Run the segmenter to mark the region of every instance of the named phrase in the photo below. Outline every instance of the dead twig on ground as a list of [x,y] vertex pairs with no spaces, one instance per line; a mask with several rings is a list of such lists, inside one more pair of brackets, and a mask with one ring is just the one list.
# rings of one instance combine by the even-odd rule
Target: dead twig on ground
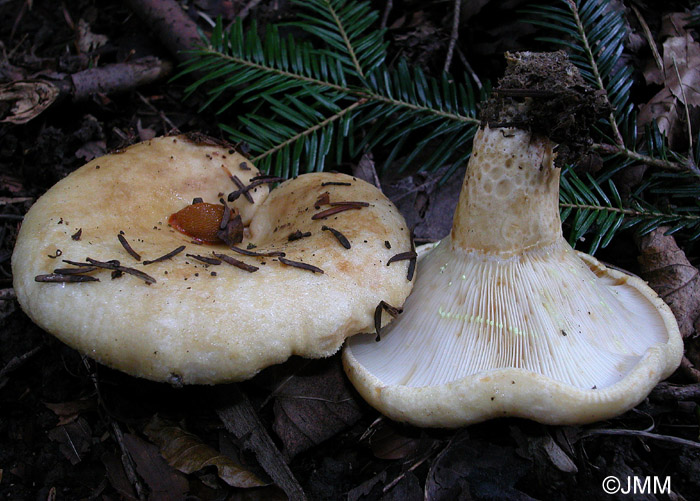
[[2,369],[0,369],[0,388],[5,385],[3,379],[12,372],[18,369],[39,352],[43,349],[43,345],[39,345],[31,350],[19,356],[14,357],[8,361]]
[[246,395],[235,385],[226,386],[226,393],[233,398],[232,402],[225,404],[217,409],[217,414],[222,421],[226,429],[242,442],[243,447],[254,452],[260,464],[276,485],[282,489],[290,499],[299,500],[305,500],[306,496],[302,488],[284,460],[282,455],[263,426]]
[[237,15],[237,19],[238,18],[242,20],[246,18],[249,14],[251,10],[255,8],[262,1],[260,0],[250,0],[250,1],[246,3],[244,7],[241,9]]
[[664,401],[683,401],[700,399],[700,383],[681,386],[668,383],[661,383],[656,386],[650,395],[651,400]]
[[443,69],[444,73],[450,72],[449,71],[452,60],[455,47],[458,39],[459,31],[460,12],[461,4],[461,0],[454,0],[453,7],[453,20],[451,34],[446,57]]
[[387,0],[385,6],[382,16],[381,21],[380,27],[382,28],[386,28],[387,26],[388,18],[391,11],[393,7],[393,0]]
[[197,48],[201,43],[196,24],[186,15],[176,0],[127,0],[127,4],[142,20],[146,26],[150,27],[161,42],[174,57],[180,61],[188,60],[189,56],[186,52]]
[[581,438],[584,438],[596,435],[610,435],[633,436],[668,442],[683,446],[700,449],[700,442],[693,441],[677,437],[657,434],[639,430],[617,429],[593,429],[582,434]]
[[5,115],[0,117],[0,122],[23,124],[35,118],[53,104],[62,100],[83,101],[96,94],[112,94],[128,91],[168,76],[172,70],[172,64],[154,57],[147,57],[128,62],[111,64],[78,72],[55,80],[41,79],[12,81],[0,87],[0,101],[7,111]]

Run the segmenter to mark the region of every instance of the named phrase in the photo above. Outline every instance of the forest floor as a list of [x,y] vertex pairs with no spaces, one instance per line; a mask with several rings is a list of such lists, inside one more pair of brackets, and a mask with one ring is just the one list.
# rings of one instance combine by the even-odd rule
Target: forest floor
[[[126,2],[82,0],[55,3],[42,0],[0,0],[0,85],[42,78],[62,82],[83,71],[113,63],[129,63],[144,57],[158,58],[157,74],[110,93],[94,88],[78,98],[70,87],[44,110],[29,110],[32,120],[0,123],[0,498],[21,500],[136,499],[200,500],[296,498],[365,500],[480,499],[632,499],[622,493],[606,495],[602,481],[611,475],[627,485],[628,480],[670,482],[670,491],[641,489],[633,499],[696,499],[700,488],[700,382],[692,362],[700,362],[696,331],[686,338],[688,357],[680,370],[633,410],[613,419],[584,426],[548,426],[521,419],[499,419],[455,430],[422,429],[393,422],[366,404],[345,378],[339,355],[321,360],[292,359],[241,384],[177,388],[130,377],[85,358],[33,324],[14,299],[10,259],[23,214],[53,184],[89,160],[124,146],[178,130],[224,137],[211,110],[197,111],[205,96],[198,94],[184,100],[187,77],[170,81],[177,60]],[[453,70],[469,71],[494,82],[503,71],[502,52],[527,48],[532,29],[515,23],[515,8],[527,2],[464,2]],[[442,67],[452,28],[451,2],[395,1],[388,15],[390,50],[435,73]],[[424,240],[441,238],[450,228],[443,215],[455,204],[461,178],[438,187],[434,175],[420,174],[386,181],[386,189]],[[263,23],[289,16],[294,10],[286,1],[259,2],[194,0],[176,2],[203,31],[211,27],[205,20],[222,16],[227,23],[242,13]],[[632,232],[621,232],[599,258],[639,274],[638,251]],[[643,13],[650,21],[683,9],[683,2],[656,2]],[[0,100],[0,118],[12,114]],[[387,2],[373,2],[383,12]],[[695,266],[700,256],[687,254]]]

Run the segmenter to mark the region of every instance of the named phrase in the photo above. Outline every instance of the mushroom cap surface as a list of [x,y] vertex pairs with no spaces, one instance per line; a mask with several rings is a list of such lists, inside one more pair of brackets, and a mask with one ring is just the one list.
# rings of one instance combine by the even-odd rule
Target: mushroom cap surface
[[[211,384],[247,379],[265,367],[286,360],[289,356],[322,357],[335,353],[347,336],[372,329],[375,308],[381,300],[401,305],[413,286],[406,278],[406,263],[385,264],[398,250],[410,250],[410,235],[399,212],[379,190],[365,182],[343,174],[311,173],[285,182],[270,192],[264,184],[250,190],[253,204],[242,195],[232,203],[248,226],[239,247],[257,252],[284,252],[287,260],[307,263],[323,271],[315,272],[281,263],[279,256],[258,257],[236,254],[224,244],[196,245],[191,238],[167,226],[169,216],[201,197],[204,202],[217,203],[223,194],[237,189],[229,175],[236,175],[246,186],[259,172],[242,156],[224,147],[195,143],[182,136],[157,138],[94,160],[67,176],[44,194],[25,215],[12,258],[14,285],[19,303],[34,322],[80,352],[104,364],[139,377],[176,384]],[[128,273],[112,279],[109,270],[90,271],[100,282],[78,283],[38,283],[34,277],[70,266],[61,260],[84,262],[88,257],[103,262],[115,259],[156,279],[151,285]],[[323,219],[311,218],[330,206],[314,207],[320,195],[327,192],[330,202],[361,201],[370,205],[340,212]],[[216,251],[259,268],[252,273],[223,262],[218,265],[204,263],[192,256],[214,257]],[[186,249],[170,259],[145,265],[127,252],[116,235],[121,234],[144,260],[153,260],[185,244]],[[352,245],[347,250],[324,225],[341,232]],[[297,231],[311,234],[295,240],[288,237]]]
[[362,396],[378,410],[396,420],[421,426],[456,427],[496,417],[519,416],[550,424],[580,424],[619,415],[642,401],[655,385],[674,371],[682,358],[683,344],[673,312],[643,280],[606,267],[591,256],[574,251],[562,237],[558,208],[558,169],[553,166],[552,142],[519,129],[485,129],[478,130],[450,236],[421,256],[415,287],[404,306],[403,313],[384,330],[378,343],[373,336],[361,335],[348,340],[343,356],[346,373]]

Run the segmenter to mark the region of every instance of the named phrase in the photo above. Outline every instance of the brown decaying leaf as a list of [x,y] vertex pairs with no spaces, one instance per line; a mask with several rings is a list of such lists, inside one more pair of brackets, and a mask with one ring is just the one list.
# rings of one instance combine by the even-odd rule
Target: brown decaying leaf
[[87,421],[79,416],[76,420],[65,425],[58,426],[48,432],[48,437],[59,444],[59,449],[72,465],[76,465],[81,462],[86,453],[88,452],[93,439],[92,435],[92,431]]
[[641,267],[641,275],[668,305],[675,315],[682,336],[686,338],[692,335],[694,331],[694,323],[700,316],[700,273],[688,260],[684,253],[677,245],[673,236],[663,236],[669,228],[661,227],[642,237],[639,241],[638,246],[641,254],[638,259]]
[[421,172],[393,183],[384,185],[384,191],[405,217],[408,227],[413,229],[414,237],[418,243],[440,240],[449,234],[462,185],[461,180],[464,175],[464,170],[460,169],[451,176],[449,181],[441,185],[440,181],[448,171],[444,168],[432,173]]
[[675,135],[675,131],[682,125],[685,114],[684,106],[700,106],[700,44],[694,41],[691,34],[686,31],[684,27],[687,22],[686,15],[681,13],[674,13],[665,18],[661,36],[668,36],[663,43],[663,70],[653,66],[645,72],[645,77],[648,83],[656,83],[664,86],[650,101],[641,107],[638,121],[639,125],[645,125],[656,119],[660,130],[671,138]]
[[189,483],[186,477],[169,465],[160,455],[157,447],[133,434],[127,433],[123,435],[124,446],[135,463],[138,474],[148,486],[151,492],[149,498],[153,500],[159,499],[173,501],[186,500],[189,489]]
[[118,455],[114,453],[103,453],[100,458],[101,461],[104,466],[110,485],[116,490],[119,495],[121,500],[128,501],[136,501],[138,497],[124,470],[123,465]]
[[222,404],[217,409],[217,414],[227,430],[237,438],[244,449],[253,451],[259,463],[277,486],[281,488],[290,499],[307,500],[306,494],[279,451],[276,445],[272,440],[247,396],[236,384],[225,387],[225,393],[222,397]]
[[171,466],[184,473],[188,474],[202,469],[208,466],[215,466],[219,477],[230,486],[242,488],[260,487],[267,484],[245,468],[228,457],[224,456],[212,447],[204,443],[196,436],[184,430],[175,424],[162,419],[155,415],[144,429],[145,435],[158,446],[163,457]]
[[56,414],[59,418],[58,427],[74,421],[79,417],[82,412],[90,410],[94,410],[97,406],[96,400],[93,398],[87,398],[89,399],[84,399],[65,402],[53,403],[44,403],[44,405]]
[[415,454],[420,449],[420,439],[415,438],[404,435],[398,432],[395,426],[387,424],[383,419],[376,427],[369,438],[369,443],[374,456],[381,459],[390,460],[404,459]]
[[[544,429],[541,435],[534,436],[523,433],[520,427],[515,426],[511,426],[511,436],[515,439],[519,446],[516,452],[521,456],[532,460],[535,465],[546,465],[551,464],[559,470],[565,473],[578,473],[578,468],[573,460],[571,452],[567,453],[564,449],[550,434],[548,430]],[[557,438],[561,439],[566,438],[563,433]],[[562,427],[556,431],[568,428]]]
[[457,434],[449,444],[432,463],[425,482],[425,499],[533,499],[517,489],[516,484],[531,471],[532,463],[518,456],[514,448],[502,446],[477,440],[470,440],[466,431]]
[[330,438],[355,423],[362,415],[359,407],[352,394],[344,377],[338,355],[307,366],[302,371],[283,380],[275,392],[276,397],[274,407],[275,418],[273,429],[282,441],[284,457],[290,458]]

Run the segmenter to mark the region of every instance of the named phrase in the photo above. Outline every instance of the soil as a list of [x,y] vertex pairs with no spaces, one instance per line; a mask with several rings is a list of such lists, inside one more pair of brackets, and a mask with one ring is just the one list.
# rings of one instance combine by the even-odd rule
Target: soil
[[[137,379],[97,364],[70,349],[32,323],[13,298],[10,258],[21,219],[36,198],[60,179],[90,159],[141,140],[179,130],[226,139],[216,125],[222,118],[200,109],[204,95],[185,97],[188,79],[162,79],[120,92],[96,93],[77,103],[66,95],[30,121],[20,124],[0,123],[0,498],[21,500],[136,499],[201,500],[302,498],[363,500],[462,499],[631,499],[623,494],[605,495],[602,481],[611,475],[627,485],[627,480],[670,482],[670,491],[646,491],[633,499],[696,499],[700,490],[699,393],[686,374],[680,371],[639,406],[617,418],[587,426],[546,426],[520,419],[496,420],[456,430],[419,429],[389,421],[365,403],[344,378],[339,357],[313,361],[295,359],[264,371],[249,382],[234,385],[178,388]],[[176,64],[173,57],[152,35],[152,30],[122,2],[82,0],[63,2],[0,0],[0,84],[41,77],[60,79],[90,68],[149,56]],[[391,50],[435,72],[435,60],[443,58],[452,23],[442,3],[406,2],[396,2],[389,18]],[[482,38],[466,33],[462,41],[476,73],[493,79],[504,70],[487,51],[520,50],[530,34],[525,28],[512,29],[510,44],[498,35],[509,17],[499,24],[468,9],[469,19]],[[246,6],[242,1],[193,0],[180,2],[192,20],[207,30],[206,17],[231,19]],[[604,253],[605,260],[624,267],[636,269],[631,233],[622,233]],[[429,202],[414,194],[409,211],[427,239],[438,238],[448,224],[426,225]],[[287,16],[291,7],[285,2],[253,2],[248,16],[263,23]],[[402,197],[400,185],[439,184],[418,174],[387,186]],[[454,181],[439,188],[455,197]],[[492,4],[481,15],[493,13]],[[453,70],[465,70],[455,62]]]

